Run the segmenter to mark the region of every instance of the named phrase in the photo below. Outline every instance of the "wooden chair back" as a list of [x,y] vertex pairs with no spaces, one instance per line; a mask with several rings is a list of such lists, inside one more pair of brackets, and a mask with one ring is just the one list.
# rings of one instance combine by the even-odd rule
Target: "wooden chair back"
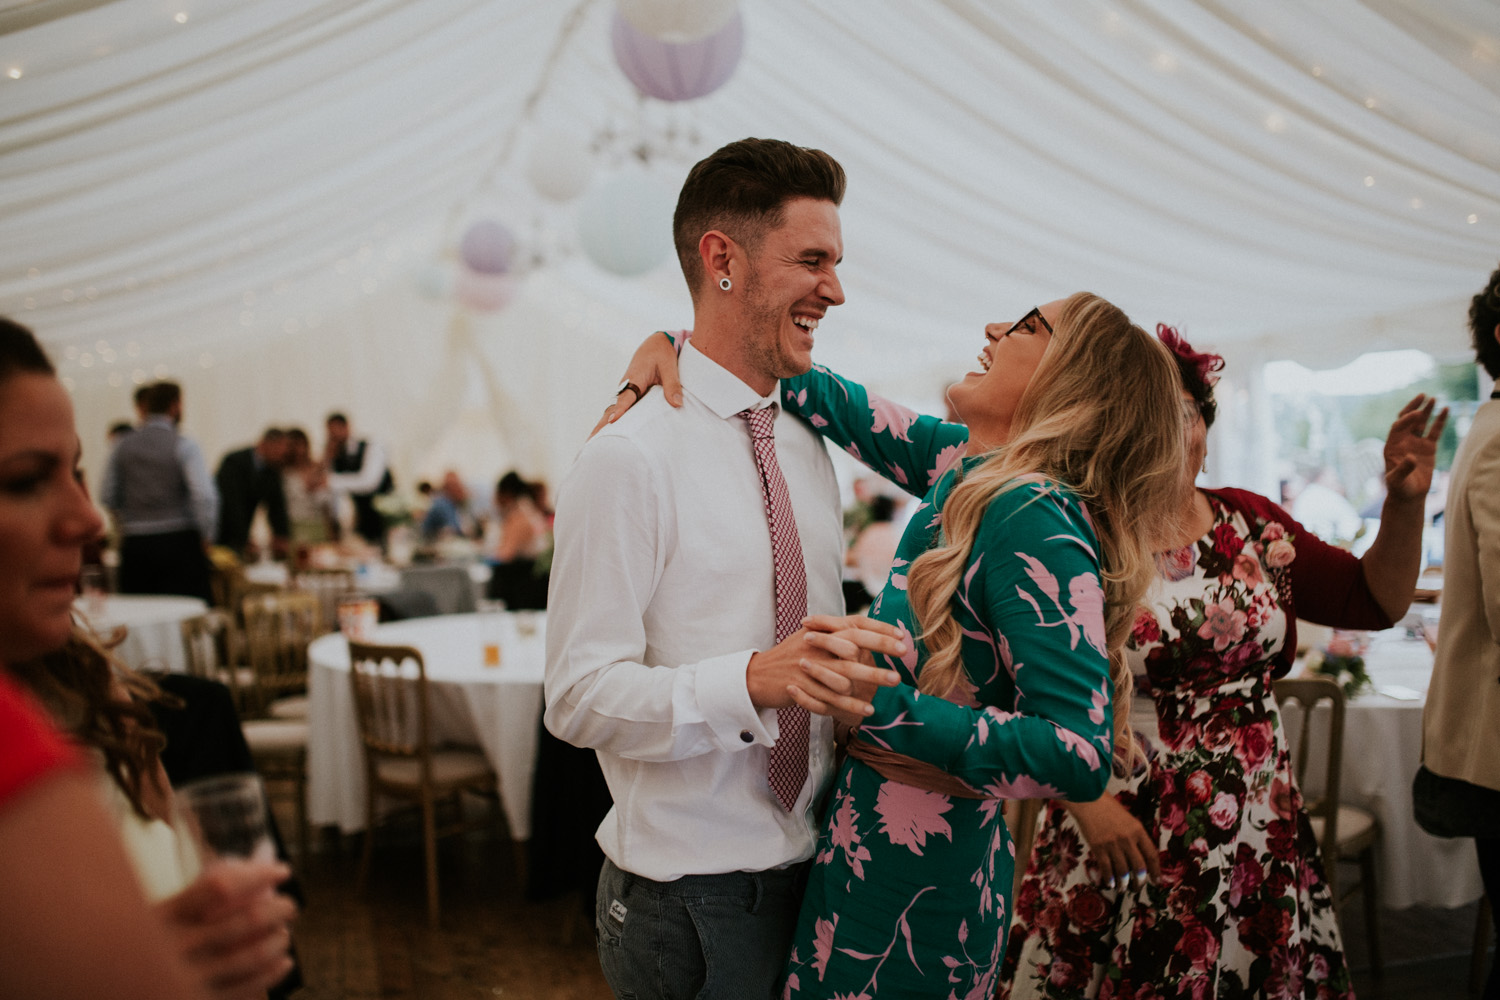
[[243,697],[237,665],[237,643],[233,620],[228,612],[220,608],[212,608],[202,614],[183,620],[180,625],[187,669],[190,675],[223,683],[229,687],[236,705],[240,705]]
[[431,754],[430,735],[429,692],[422,654],[416,648],[349,641],[350,676],[360,736],[367,755],[421,759],[425,779]]
[[282,695],[306,692],[308,666],[307,645],[321,633],[319,626],[321,611],[317,596],[311,594],[277,590],[246,597],[242,604],[245,638],[245,650],[262,708]]
[[292,589],[316,595],[320,609],[320,631],[325,634],[339,630],[338,609],[340,600],[355,591],[355,576],[353,570],[341,568],[311,568],[298,571],[292,578]]
[[[1295,780],[1304,797],[1304,807],[1312,819],[1321,821],[1320,849],[1330,874],[1339,857],[1338,834],[1341,765],[1345,714],[1345,696],[1336,681],[1326,677],[1277,678],[1272,684],[1281,714],[1281,727],[1287,736]],[[1326,746],[1326,764],[1318,796],[1307,795],[1308,773],[1314,745]],[[1294,732],[1289,722],[1298,722]],[[1317,735],[1320,731],[1327,735],[1321,738]]]

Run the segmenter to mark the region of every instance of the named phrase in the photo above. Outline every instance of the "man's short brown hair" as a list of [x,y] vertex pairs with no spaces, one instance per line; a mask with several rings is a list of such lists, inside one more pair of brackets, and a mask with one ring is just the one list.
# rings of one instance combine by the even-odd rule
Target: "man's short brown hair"
[[674,214],[673,229],[675,248],[691,293],[695,299],[706,275],[697,249],[703,234],[711,230],[721,230],[752,253],[767,230],[783,224],[785,203],[801,196],[841,204],[846,184],[845,172],[835,159],[821,150],[799,147],[781,140],[748,138],[724,146],[693,166],[684,182]]

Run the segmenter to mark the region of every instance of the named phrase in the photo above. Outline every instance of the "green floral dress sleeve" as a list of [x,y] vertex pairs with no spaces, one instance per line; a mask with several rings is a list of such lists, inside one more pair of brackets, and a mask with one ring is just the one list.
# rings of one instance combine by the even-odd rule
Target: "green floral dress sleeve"
[[822,436],[840,446],[859,461],[914,496],[923,497],[946,470],[956,465],[963,455],[968,438],[967,428],[918,413],[881,397],[817,364],[805,375],[781,380],[781,403],[785,409],[802,417]]
[[[907,684],[879,690],[873,700],[875,711],[858,730],[856,738],[933,765],[989,796],[1003,798],[1054,797],[1086,802],[1102,795],[1110,770],[1112,743],[1109,676],[1098,543],[1092,525],[1078,500],[1058,485],[1038,480],[1002,493],[989,506],[952,605],[961,630],[964,678],[944,697],[920,693],[915,686],[928,651],[919,641],[903,662],[876,657],[905,676]],[[945,475],[934,492],[935,505],[921,505],[897,555],[908,562],[932,544],[941,520],[941,505],[955,478]],[[886,587],[872,613],[911,634],[917,629],[902,585]]]

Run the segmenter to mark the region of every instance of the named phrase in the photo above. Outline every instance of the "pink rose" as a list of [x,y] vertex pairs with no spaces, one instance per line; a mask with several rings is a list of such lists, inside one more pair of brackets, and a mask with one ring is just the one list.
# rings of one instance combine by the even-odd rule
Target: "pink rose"
[[1136,648],[1140,648],[1155,642],[1161,637],[1161,631],[1155,616],[1143,607],[1136,618],[1132,628],[1131,637],[1131,644]]
[[1232,568],[1232,575],[1248,587],[1254,587],[1261,582],[1262,576],[1259,564],[1253,557],[1242,552],[1234,557]]
[[1295,549],[1291,541],[1283,538],[1273,542],[1266,547],[1265,558],[1266,565],[1271,568],[1282,568],[1290,564],[1295,559]]
[[1195,804],[1200,805],[1208,802],[1212,796],[1213,792],[1212,780],[1208,773],[1202,770],[1197,770],[1187,777],[1185,784],[1189,800]]
[[1209,817],[1212,823],[1221,830],[1229,830],[1235,825],[1239,816],[1239,807],[1234,796],[1226,792],[1221,792],[1209,809]]
[[1219,940],[1212,931],[1195,921],[1185,927],[1178,943],[1178,948],[1189,961],[1194,969],[1200,970],[1209,968],[1215,961],[1219,952]]

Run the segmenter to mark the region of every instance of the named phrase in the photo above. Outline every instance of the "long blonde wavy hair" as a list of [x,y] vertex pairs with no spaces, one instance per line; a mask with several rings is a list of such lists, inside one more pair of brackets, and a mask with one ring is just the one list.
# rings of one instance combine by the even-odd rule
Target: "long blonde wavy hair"
[[1132,680],[1122,652],[1139,604],[1157,573],[1153,553],[1180,518],[1184,440],[1178,371],[1168,350],[1154,337],[1132,323],[1123,311],[1095,294],[1080,292],[1067,299],[1044,353],[1016,408],[1009,439],[955,485],[943,507],[941,542],[914,561],[908,573],[908,597],[929,653],[917,685],[923,692],[945,697],[963,678],[960,629],[951,607],[990,501],[1038,475],[1066,486],[1085,506],[1098,534],[1106,608],[1106,641],[1112,682],[1116,756],[1125,759],[1133,742],[1128,725]]

